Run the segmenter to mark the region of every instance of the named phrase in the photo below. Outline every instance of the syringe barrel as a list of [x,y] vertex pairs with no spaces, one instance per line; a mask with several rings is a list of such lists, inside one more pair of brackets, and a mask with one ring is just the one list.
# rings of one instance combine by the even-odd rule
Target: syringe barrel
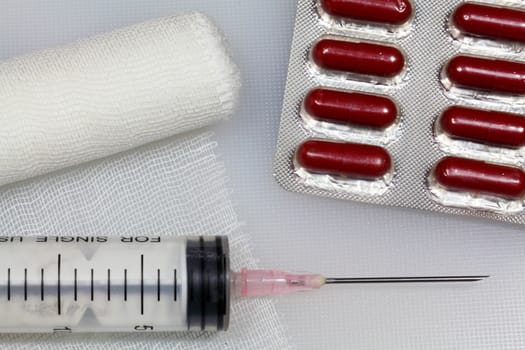
[[199,237],[135,236],[0,236],[0,332],[18,333],[26,332],[128,332],[208,330],[226,330],[228,326],[230,290],[229,261],[228,243],[226,237],[217,236]]

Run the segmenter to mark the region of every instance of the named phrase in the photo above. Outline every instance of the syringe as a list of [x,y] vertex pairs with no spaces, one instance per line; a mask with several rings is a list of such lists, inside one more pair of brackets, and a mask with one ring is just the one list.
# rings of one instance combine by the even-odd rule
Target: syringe
[[383,277],[379,278],[327,278],[317,274],[295,274],[274,270],[253,270],[243,269],[239,272],[230,272],[228,242],[226,237],[218,236],[202,237],[112,236],[0,236],[0,332],[79,332],[148,331],[226,330],[228,326],[231,297],[265,296],[317,289],[326,284],[351,283],[476,282],[488,276]]

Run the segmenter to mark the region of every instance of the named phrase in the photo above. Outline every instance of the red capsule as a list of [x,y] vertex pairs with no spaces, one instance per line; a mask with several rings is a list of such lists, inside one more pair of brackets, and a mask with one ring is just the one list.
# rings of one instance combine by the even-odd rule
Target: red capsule
[[387,174],[391,168],[391,158],[387,151],[380,147],[367,145],[347,143],[339,143],[316,140],[310,140],[300,145],[296,153],[296,159],[299,164],[309,172],[372,180],[380,178]]
[[359,93],[338,91],[319,88],[309,92],[304,101],[305,110],[311,116],[316,119],[329,122],[345,124],[350,124],[382,129],[386,128],[393,124],[397,117],[398,111],[394,102],[388,98],[379,96]]
[[465,3],[458,7],[453,15],[452,20],[455,26],[463,32],[476,36],[515,41],[525,42],[525,12],[518,10],[509,8],[490,6],[485,4],[469,3]]
[[313,48],[312,56],[315,63],[320,67],[324,69],[366,75],[378,76],[385,78],[391,78],[401,73],[405,64],[404,55],[395,47],[366,43],[361,43],[328,39],[322,39]]
[[479,142],[510,147],[520,147],[525,145],[525,118],[519,115],[506,113],[495,111],[480,110],[454,106],[446,110],[443,114],[440,120],[440,125],[443,130],[452,137]]
[[441,160],[437,165],[434,172],[437,182],[448,189],[460,191],[493,195],[513,199],[521,197],[525,194],[525,173],[521,170],[517,168],[483,162],[475,160],[452,157],[448,157]]
[[412,6],[409,0],[322,0],[321,5],[324,11],[330,15],[340,17],[362,21],[379,22],[387,24],[399,25],[408,21],[412,13]]
[[461,87],[498,92],[514,94],[525,94],[525,64],[511,61],[501,60],[485,59],[467,56],[457,56],[450,61],[446,69],[447,74],[449,79],[452,83]]

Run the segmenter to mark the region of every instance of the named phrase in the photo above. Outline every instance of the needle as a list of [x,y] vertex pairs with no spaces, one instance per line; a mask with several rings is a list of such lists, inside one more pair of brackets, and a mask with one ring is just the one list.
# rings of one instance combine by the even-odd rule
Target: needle
[[476,282],[491,277],[487,275],[482,275],[478,276],[436,276],[414,277],[376,277],[354,278],[325,278],[325,284],[356,284],[379,283],[439,283],[462,282]]
[[444,276],[398,277],[370,277],[326,278],[319,274],[300,274],[292,273],[280,270],[256,270],[242,269],[241,272],[233,273],[234,277],[234,285],[238,294],[245,297],[284,294],[302,291],[306,291],[318,289],[327,284],[356,284],[405,283],[446,283],[475,282],[480,281],[489,277],[488,275]]

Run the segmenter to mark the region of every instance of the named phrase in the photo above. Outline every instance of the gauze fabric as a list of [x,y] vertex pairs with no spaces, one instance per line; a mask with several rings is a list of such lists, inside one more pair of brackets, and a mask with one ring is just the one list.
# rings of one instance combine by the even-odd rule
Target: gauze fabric
[[153,20],[89,38],[58,48],[45,50],[0,62],[0,185],[14,182],[104,157],[179,133],[198,128],[229,116],[237,103],[240,84],[239,72],[229,55],[220,31],[204,14],[190,13],[184,15]]
[[[215,154],[216,145],[210,132],[179,136],[99,161],[20,184],[4,186],[0,192],[0,230],[1,234],[20,235],[223,235],[229,235],[232,270],[244,267],[255,268],[255,260],[251,253],[247,236],[241,233],[233,205],[229,199],[224,167]],[[107,349],[286,349],[290,346],[271,299],[249,299],[232,303],[229,331],[219,333],[83,334],[68,334],[0,335],[0,346],[3,350],[40,349],[84,349],[88,350]]]

